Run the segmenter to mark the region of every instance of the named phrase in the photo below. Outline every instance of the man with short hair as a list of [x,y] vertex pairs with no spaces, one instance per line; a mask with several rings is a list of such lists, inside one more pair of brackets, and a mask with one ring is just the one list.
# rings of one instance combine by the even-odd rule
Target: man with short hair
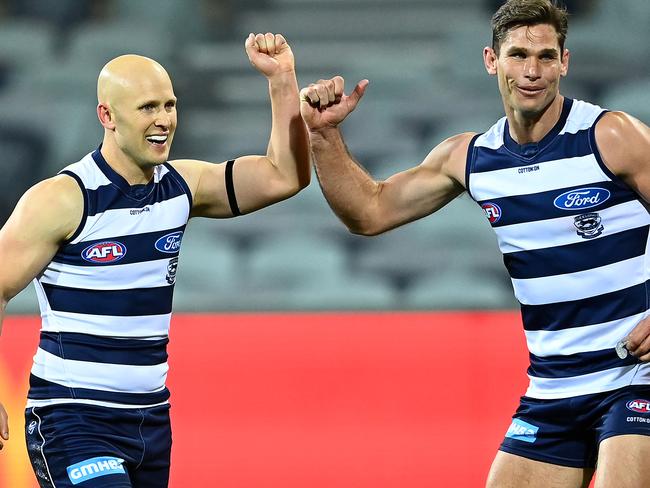
[[650,129],[632,116],[561,96],[558,84],[569,68],[569,51],[563,47],[567,30],[567,13],[550,0],[509,0],[492,16],[493,44],[483,50],[486,72],[496,77],[506,115],[484,134],[465,133],[449,138],[433,149],[420,165],[377,182],[349,155],[338,126],[356,107],[369,82],[361,80],[350,95],[345,95],[341,76],[315,83],[301,90],[301,111],[309,131],[314,163],[322,189],[332,209],[353,233],[375,235],[433,213],[465,191],[481,206],[495,231],[521,310],[530,356],[529,385],[492,466],[487,487],[587,487],[598,463],[597,487],[650,487],[650,325],[646,287],[650,276],[647,251],[650,217],[646,208],[650,199]]

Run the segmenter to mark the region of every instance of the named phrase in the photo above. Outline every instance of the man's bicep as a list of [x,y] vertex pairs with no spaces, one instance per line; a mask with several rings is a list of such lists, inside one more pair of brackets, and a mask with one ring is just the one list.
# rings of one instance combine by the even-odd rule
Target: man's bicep
[[378,200],[378,205],[383,209],[381,213],[387,216],[398,225],[429,215],[444,206],[463,192],[463,188],[459,185],[449,176],[436,169],[429,167],[425,164],[421,165],[403,172],[395,174],[382,183]]
[[58,180],[43,182],[30,189],[20,200],[11,216],[0,231],[0,293],[5,301],[14,296],[42,271],[56,253],[61,243],[75,231],[80,221],[83,208],[83,199],[77,184],[68,177],[58,177]]
[[226,182],[226,169],[229,165],[230,178],[232,174],[233,162],[216,163],[194,160],[179,160],[169,162],[179,173],[188,186],[191,192],[193,204],[191,211],[191,217],[225,218],[233,216],[228,201]]
[[377,199],[381,214],[388,215],[395,222],[390,228],[428,215],[438,210],[458,196],[465,190],[459,182],[464,172],[464,165],[466,158],[467,146],[466,137],[458,136],[445,141],[431,151],[420,165],[392,176],[380,185],[379,195]]

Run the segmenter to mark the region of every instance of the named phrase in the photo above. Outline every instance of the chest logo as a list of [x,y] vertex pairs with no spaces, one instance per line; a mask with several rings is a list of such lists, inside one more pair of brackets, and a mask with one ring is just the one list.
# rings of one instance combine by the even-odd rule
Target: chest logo
[[183,235],[183,231],[179,231],[164,235],[155,242],[155,248],[159,251],[165,253],[175,253],[179,252]]
[[84,260],[95,263],[104,264],[114,263],[122,259],[126,254],[127,250],[125,245],[116,241],[104,241],[106,242],[97,243],[87,247],[82,251],[81,255]]
[[650,401],[643,399],[637,399],[627,402],[626,407],[630,410],[639,413],[650,413]]
[[591,239],[597,237],[602,234],[604,227],[601,223],[602,220],[600,216],[597,212],[592,212],[579,215],[574,217],[574,225],[577,230],[577,234],[585,239]]
[[175,257],[170,259],[167,267],[166,282],[171,285],[175,284],[178,265],[179,257]]
[[580,210],[595,207],[602,204],[610,198],[611,194],[609,190],[603,188],[593,187],[587,187],[568,191],[556,197],[553,203],[556,208],[564,210]]
[[493,224],[497,223],[500,219],[502,215],[501,208],[497,205],[491,202],[486,202],[481,205],[490,223]]

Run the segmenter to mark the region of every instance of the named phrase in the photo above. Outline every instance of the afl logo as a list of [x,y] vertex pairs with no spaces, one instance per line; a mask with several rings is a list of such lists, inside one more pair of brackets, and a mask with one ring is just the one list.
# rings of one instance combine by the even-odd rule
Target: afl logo
[[497,223],[501,219],[502,212],[499,206],[490,202],[488,202],[481,205],[490,223],[493,224]]
[[639,413],[650,413],[650,401],[641,399],[637,399],[627,402],[626,407],[630,410]]
[[607,189],[595,187],[588,188],[584,188],[568,191],[556,197],[553,203],[555,207],[564,210],[579,210],[594,207],[603,203],[609,199],[611,194]]
[[155,248],[159,251],[165,253],[175,253],[179,252],[183,235],[183,231],[178,231],[166,235],[158,239],[155,243]]
[[107,241],[91,245],[83,250],[81,255],[84,260],[95,263],[104,264],[113,263],[119,261],[125,256],[127,251],[126,246],[119,242],[115,241]]

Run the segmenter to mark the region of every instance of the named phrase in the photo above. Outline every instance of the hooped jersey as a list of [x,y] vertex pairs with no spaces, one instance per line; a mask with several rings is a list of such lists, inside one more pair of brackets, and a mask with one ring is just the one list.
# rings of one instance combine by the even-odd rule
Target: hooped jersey
[[595,142],[595,124],[605,112],[602,108],[581,101],[565,99],[560,119],[553,129],[538,143],[519,145],[510,137],[507,119],[503,118],[485,133],[475,137],[469,147],[466,172],[466,186],[471,196],[483,209],[496,235],[521,311],[530,358],[528,396],[541,399],[569,397],[611,390],[626,386],[650,383],[650,363],[641,363],[630,355],[620,360],[614,348],[648,312],[648,242],[650,217],[644,203],[634,191],[608,169],[602,160]]
[[60,172],[76,179],[82,190],[84,203],[83,218],[76,232],[58,251],[47,267],[35,280],[42,320],[40,340],[31,372],[27,407],[70,402],[129,407],[151,406],[167,402],[169,395],[165,382],[168,368],[166,348],[172,307],[172,298],[182,238],[192,205],[191,193],[183,178],[167,163],[156,166],[152,180],[148,184],[131,186],[107,164],[100,151],[96,150]]

